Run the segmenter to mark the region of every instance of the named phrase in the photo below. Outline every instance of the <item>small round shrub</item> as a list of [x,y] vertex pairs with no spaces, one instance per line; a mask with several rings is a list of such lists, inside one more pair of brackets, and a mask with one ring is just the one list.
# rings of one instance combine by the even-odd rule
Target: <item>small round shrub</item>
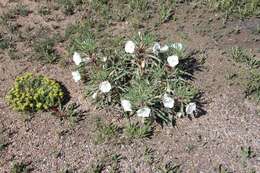
[[6,99],[11,107],[16,110],[19,111],[23,111],[34,112],[42,110],[47,110],[50,108],[58,106],[61,102],[63,98],[64,94],[61,87],[59,83],[42,75],[34,75],[31,73],[26,73],[25,75],[16,78],[14,86],[11,89],[6,95]]

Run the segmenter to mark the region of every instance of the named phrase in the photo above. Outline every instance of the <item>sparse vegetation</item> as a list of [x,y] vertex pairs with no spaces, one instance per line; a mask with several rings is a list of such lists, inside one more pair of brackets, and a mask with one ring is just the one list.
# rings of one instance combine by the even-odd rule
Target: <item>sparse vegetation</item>
[[13,163],[12,167],[10,171],[10,173],[29,173],[30,171],[31,170],[27,167],[29,166],[23,163]]
[[62,8],[63,13],[67,15],[71,15],[74,14],[77,7],[78,6],[83,4],[84,2],[84,0],[56,0],[59,6],[63,7]]
[[241,147],[241,155],[243,159],[249,159],[253,157],[254,157],[254,155],[251,147],[250,146],[248,147]]
[[[253,173],[258,171],[257,135],[255,131],[258,127],[260,92],[260,63],[258,46],[260,29],[259,25],[260,9],[259,0],[77,0],[31,1],[7,0],[0,3],[0,140],[0,172],[22,173],[29,172],[48,172],[71,173],[77,172],[94,173],[145,172],[168,173],[193,172],[210,172],[221,173],[244,172]],[[8,93],[9,88],[15,78],[28,71],[45,75],[27,74],[18,77]],[[238,138],[243,138],[243,147],[235,151]],[[45,76],[54,76],[62,84]],[[216,145],[222,148],[223,152],[215,151]],[[240,90],[244,90],[246,97],[255,99],[245,99]],[[10,107],[20,112],[11,111]],[[206,117],[198,118],[205,113]]]
[[215,171],[218,173],[233,173],[230,171],[221,164],[217,167],[219,168],[215,168]]
[[144,151],[143,158],[144,156],[144,161],[151,165],[153,164],[155,159],[154,156],[154,150],[152,148],[146,147]]
[[176,1],[174,0],[167,0],[169,1],[164,2],[166,1],[159,1],[159,10],[160,22],[163,23],[168,21],[172,19],[173,17],[173,12],[174,14],[173,10],[176,5]]
[[4,150],[8,145],[8,143],[4,137],[3,138],[3,133],[0,128],[0,152]]
[[25,17],[29,15],[28,14],[30,13],[30,11],[26,5],[22,4],[18,4],[15,8],[15,14],[18,15]]
[[4,50],[9,48],[11,45],[11,40],[7,37],[6,37],[2,34],[0,34],[0,49]]
[[66,119],[68,119],[70,123],[72,126],[79,122],[83,117],[85,114],[86,113],[79,109],[80,105],[79,105],[75,103],[69,103],[65,105],[61,104],[57,108],[53,109],[52,108],[52,113],[58,117]]
[[40,15],[41,14],[43,16],[50,15],[51,14],[51,10],[52,10],[49,6],[45,5],[41,5],[43,6],[40,6],[38,11]]
[[255,96],[256,100],[259,101],[260,101],[260,76],[258,71],[257,70],[253,70],[250,72],[250,76],[247,83],[246,94],[248,96],[252,95]]
[[254,56],[245,49],[239,48],[240,47],[236,47],[231,49],[231,56],[236,62],[244,64],[248,67],[250,68],[248,69],[246,69],[244,73],[248,74],[245,82],[246,83],[245,88],[245,93],[247,97],[250,96],[254,97],[258,102],[260,99],[260,77],[259,73],[260,61],[255,58],[257,57]]
[[25,17],[28,16],[29,12],[30,14],[30,11],[27,6],[21,3],[18,4],[14,7],[10,9],[9,9],[7,13],[4,13],[3,17],[2,15],[2,19],[6,21],[12,19],[16,18],[17,16],[21,16]]
[[141,125],[138,123],[129,123],[124,130],[125,135],[129,138],[131,138],[129,139],[147,138],[151,136],[153,132],[153,127],[148,123]]
[[243,18],[254,15],[255,16],[259,16],[260,14],[260,1],[258,0],[239,0],[241,1],[233,0],[206,0],[211,6],[224,12],[228,15],[233,15]]
[[59,56],[55,49],[56,37],[48,37],[44,38],[41,38],[37,40],[35,40],[34,47],[34,51],[36,52],[35,59],[42,61],[40,62],[49,63],[56,63],[59,58]]
[[256,68],[260,67],[260,61],[256,60],[254,56],[245,49],[244,49],[240,47],[233,47],[231,50],[231,56],[235,61],[239,63],[243,63],[250,67],[251,68]]
[[181,167],[180,165],[176,165],[176,164],[170,161],[171,162],[166,163],[165,165],[158,168],[159,173],[181,173]]
[[119,130],[120,130],[118,126],[112,123],[108,124],[105,124],[101,119],[97,119],[96,124],[96,135],[95,142],[98,144],[102,143],[107,142],[112,139],[113,139],[119,135]]
[[100,159],[95,162],[97,163],[92,164],[90,168],[87,168],[89,169],[83,172],[85,173],[102,173],[103,170],[108,170],[109,173],[118,173],[120,172],[119,167],[119,163],[121,159],[123,159],[121,155],[119,154],[113,154],[109,155],[106,155],[104,156]]

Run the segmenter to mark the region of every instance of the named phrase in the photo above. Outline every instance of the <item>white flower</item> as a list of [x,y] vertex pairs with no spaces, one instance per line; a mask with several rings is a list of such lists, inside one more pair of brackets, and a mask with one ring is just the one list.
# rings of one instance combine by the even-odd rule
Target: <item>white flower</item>
[[174,67],[179,64],[179,60],[178,56],[174,55],[170,56],[167,58],[167,61],[170,67]]
[[121,105],[123,108],[125,112],[131,112],[132,110],[131,106],[132,108],[130,101],[128,100],[121,100]]
[[132,41],[127,41],[125,45],[125,52],[127,53],[131,53],[131,54],[135,52],[135,48],[136,46],[134,42]]
[[168,51],[169,50],[169,46],[167,45],[166,45],[164,46],[160,49],[161,54],[162,53],[164,53]]
[[169,50],[169,46],[167,45],[166,45],[162,47],[160,45],[158,42],[156,42],[153,47],[152,50],[155,55],[158,55],[160,53],[164,53],[168,51]]
[[145,118],[149,117],[151,112],[151,109],[147,107],[146,107],[139,109],[137,112],[137,116]]
[[75,82],[77,82],[81,80],[81,76],[79,72],[80,71],[75,71],[71,73],[73,74],[72,75]]
[[161,47],[159,43],[157,42],[156,42],[153,47],[152,50],[154,54],[158,55],[160,52]]
[[106,62],[107,61],[107,57],[105,56],[101,58],[102,63],[103,62]]
[[107,81],[103,81],[105,82],[101,82],[99,86],[99,90],[103,93],[108,93],[111,89],[112,88],[110,83]]
[[169,108],[173,108],[174,106],[174,99],[168,96],[168,94],[164,94],[163,98],[162,99],[164,107]]
[[183,112],[177,112],[176,116],[179,118],[182,118],[183,116]]
[[182,43],[174,43],[170,46],[173,48],[178,50],[182,50],[184,47]]
[[97,92],[95,92],[92,96],[93,99],[96,99],[97,97]]
[[140,30],[138,33],[139,37],[141,37],[142,36]]
[[145,66],[145,61],[144,59],[141,63],[141,68],[143,68],[144,70]]
[[76,65],[80,65],[81,61],[82,63],[83,61],[79,53],[75,52],[74,51],[73,60]]
[[196,107],[196,103],[192,103],[194,102],[190,103],[187,105],[186,106],[186,114],[190,115],[194,115],[195,112],[196,114],[197,108]]

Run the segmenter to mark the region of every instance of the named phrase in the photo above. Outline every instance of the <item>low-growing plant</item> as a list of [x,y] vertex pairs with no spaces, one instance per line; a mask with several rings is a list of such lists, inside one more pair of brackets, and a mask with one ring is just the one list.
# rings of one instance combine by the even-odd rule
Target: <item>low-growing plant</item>
[[3,136],[1,129],[0,130],[0,152],[5,149],[8,145],[8,142],[7,141]]
[[29,7],[25,5],[20,3],[21,4],[17,4],[16,8],[15,6],[16,15],[20,15],[24,17],[25,17],[26,15],[27,17],[30,12],[29,8],[27,8]]
[[245,90],[247,96],[251,96],[256,97],[254,98],[258,101],[260,101],[260,78],[259,71],[255,70],[251,70],[250,73],[250,75],[247,83],[246,90],[246,92]]
[[161,23],[166,22],[171,19],[172,15],[173,6],[176,2],[176,0],[163,0],[165,1],[157,0],[152,1],[148,0],[131,0],[127,1],[123,0],[119,1],[120,0],[105,0],[103,1],[90,1],[89,4],[90,8],[89,8],[93,18],[97,18],[105,21],[106,24],[110,24],[113,21],[117,22],[119,21],[123,21],[127,20],[134,28],[138,28],[144,25],[144,21],[153,22],[152,20],[148,21],[149,19],[154,18]]
[[2,34],[0,34],[0,49],[4,49],[2,50],[7,49],[10,47],[11,47],[11,40],[7,37]]
[[176,3],[174,0],[167,0],[166,2],[164,1],[160,1],[159,4],[159,9],[160,23],[163,23],[168,21],[172,18],[173,14],[173,8]]
[[96,122],[96,137],[95,141],[97,144],[106,142],[114,138],[119,135],[119,130],[120,130],[118,126],[112,123],[106,124],[103,122],[102,121],[102,120],[98,118]]
[[176,164],[171,161],[169,162],[168,162],[163,166],[159,167],[157,171],[160,173],[179,173],[183,172],[181,170],[181,166]]
[[13,163],[11,168],[10,173],[29,173],[30,171],[30,169],[29,169],[27,164],[21,163]]
[[[179,43],[171,43],[161,47],[159,43],[155,42],[154,36],[150,34],[143,34],[139,33],[132,41],[127,41],[125,47],[125,51],[113,49],[108,52],[94,51],[89,55],[87,60],[82,60],[80,56],[75,57],[79,63],[75,65],[80,65],[82,63],[87,64],[87,73],[86,92],[87,96],[91,97],[97,104],[101,108],[114,106],[116,109],[121,103],[122,111],[128,118],[135,114],[140,117],[154,119],[160,122],[171,123],[175,122],[175,118],[186,115],[194,115],[197,111],[195,102],[198,91],[187,79],[191,77],[187,64],[190,57],[185,55],[185,49],[183,45]],[[80,79],[80,74],[74,74],[74,78]]]
[[82,173],[102,173],[103,169],[104,171],[105,166],[103,162],[98,162],[97,160],[97,163],[91,165],[91,167],[87,170]]
[[83,172],[86,173],[101,173],[105,170],[110,173],[117,173],[122,172],[119,169],[119,163],[123,157],[119,154],[105,154],[102,158],[96,161],[96,163],[92,164],[90,168],[87,170]]
[[14,7],[7,10],[9,11],[3,13],[3,16],[2,14],[1,19],[4,21],[8,21],[15,18],[20,15],[20,16],[24,16],[22,17],[28,16],[28,15],[30,12],[31,11],[27,8],[29,7],[23,4],[19,3]]
[[[245,49],[238,47],[233,47],[231,50],[231,55],[232,59],[239,63],[245,64],[248,68],[246,70],[247,75],[246,82],[245,91],[246,97],[251,97],[251,96],[258,101],[260,101],[260,77],[259,73],[260,61],[253,55]],[[236,75],[234,76],[229,76],[232,77],[236,77]]]
[[10,9],[6,12],[3,12],[0,17],[0,24],[3,26],[12,33],[16,32],[18,29],[18,23],[17,25],[15,18],[16,20],[16,13],[14,9]]
[[233,59],[237,62],[239,63],[243,63],[250,67],[251,68],[256,68],[260,67],[260,61],[256,60],[254,56],[245,49],[244,49],[240,47],[233,47],[231,50],[231,55],[232,59]]
[[131,10],[136,11],[143,12],[148,10],[149,8],[149,0],[129,0],[129,5]]
[[68,40],[69,38],[69,46],[70,50],[83,52],[89,55],[91,55],[95,52],[96,48],[95,36],[94,35],[91,31],[90,27],[92,26],[91,21],[86,21],[82,23],[78,23],[74,25],[70,25],[69,28],[68,26],[65,32],[65,36]]
[[74,125],[80,121],[83,117],[85,114],[85,112],[79,109],[80,105],[77,105],[79,104],[72,102],[74,103],[69,103],[65,105],[61,104],[60,103],[59,107],[51,109],[52,113],[52,114],[62,119],[68,119],[70,123],[70,125]]
[[151,136],[153,132],[153,128],[150,123],[147,123],[142,125],[138,123],[130,123],[125,127],[124,132],[127,137],[132,139],[139,138],[146,138]]
[[233,15],[243,18],[254,15],[259,17],[260,13],[260,1],[258,0],[219,0],[206,0],[212,7],[222,11],[226,13],[228,15]]
[[47,110],[53,107],[57,107],[62,102],[64,94],[61,87],[59,83],[42,75],[34,75],[31,73],[26,73],[25,75],[16,78],[14,85],[10,90],[6,96],[6,99],[10,106],[14,109],[18,111],[21,111],[34,112],[42,110]]
[[7,146],[7,144],[5,143],[1,143],[0,141],[0,152],[6,148]]
[[62,11],[63,9],[64,14],[68,15],[72,15],[74,13],[75,7],[72,0],[58,0],[58,2],[57,0],[58,4],[62,6]]
[[221,164],[216,168],[213,170],[217,172],[215,173],[233,173],[230,171]]
[[58,172],[59,173],[74,173],[74,171],[70,169],[66,168],[64,168],[64,169]]
[[39,14],[44,16],[52,14],[51,13],[51,8],[49,6],[45,5],[41,5],[38,10],[38,12]]
[[145,147],[144,154],[143,153],[144,161],[150,164],[151,166],[153,164],[155,159],[154,156],[155,151],[151,148],[147,147]]
[[63,13],[67,15],[71,15],[75,13],[75,10],[78,5],[82,5],[84,1],[85,0],[56,0],[56,1],[62,8]]
[[250,146],[248,147],[241,147],[241,155],[243,159],[249,159],[255,156],[254,155],[254,154],[251,147]]
[[119,154],[114,154],[111,156],[111,160],[109,164],[110,166],[109,172],[112,173],[119,173],[120,172],[119,169],[119,163],[122,158],[123,157]]
[[59,56],[56,51],[54,47],[57,41],[57,38],[55,37],[48,37],[44,38],[41,38],[37,40],[35,40],[34,45],[34,50],[36,53],[35,58],[45,63],[52,63],[56,62],[59,58]]

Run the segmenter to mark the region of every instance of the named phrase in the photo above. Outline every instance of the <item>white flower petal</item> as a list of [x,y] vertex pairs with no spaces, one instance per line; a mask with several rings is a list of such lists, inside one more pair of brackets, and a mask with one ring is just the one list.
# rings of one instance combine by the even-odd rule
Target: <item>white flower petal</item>
[[144,59],[141,63],[141,68],[144,69],[146,64]]
[[101,58],[102,63],[103,62],[106,62],[107,61],[107,57],[105,56]]
[[80,71],[74,71],[73,73],[72,71],[72,76],[75,82],[77,82],[81,80],[81,76],[79,72]]
[[110,83],[107,81],[103,81],[105,82],[101,82],[99,86],[99,90],[103,93],[108,93],[111,89],[112,88]]
[[141,35],[142,36],[140,31],[138,33],[138,35],[141,39]]
[[170,46],[173,48],[179,50],[183,50],[184,47],[182,43],[175,43]]
[[161,47],[159,43],[157,42],[156,42],[153,47],[152,50],[155,55],[158,55],[160,52]]
[[186,114],[190,115],[194,115],[195,112],[196,114],[197,108],[196,103],[192,103],[194,102],[190,103],[187,105],[186,106]]
[[183,112],[177,112],[176,116],[179,118],[182,118],[183,116]]
[[130,101],[128,100],[121,100],[121,105],[123,108],[125,112],[131,112],[132,111],[132,107]]
[[160,49],[161,54],[162,53],[166,53],[165,52],[169,51],[169,47],[170,46],[166,45],[164,46]]
[[164,107],[169,108],[173,108],[174,106],[174,99],[168,96],[168,94],[164,94],[163,98],[162,99]]
[[97,97],[97,92],[95,92],[92,96],[93,99],[96,99]]
[[131,54],[135,52],[135,48],[136,46],[134,42],[132,41],[127,41],[125,45],[125,52],[127,53],[131,53]]
[[151,109],[147,107],[146,107],[139,109],[137,112],[137,116],[145,118],[150,117]]
[[174,67],[179,64],[179,60],[178,56],[174,55],[170,56],[167,58],[167,61],[170,67]]
[[82,61],[80,54],[76,52],[74,52],[73,59],[73,60],[76,65],[80,65],[80,64]]

